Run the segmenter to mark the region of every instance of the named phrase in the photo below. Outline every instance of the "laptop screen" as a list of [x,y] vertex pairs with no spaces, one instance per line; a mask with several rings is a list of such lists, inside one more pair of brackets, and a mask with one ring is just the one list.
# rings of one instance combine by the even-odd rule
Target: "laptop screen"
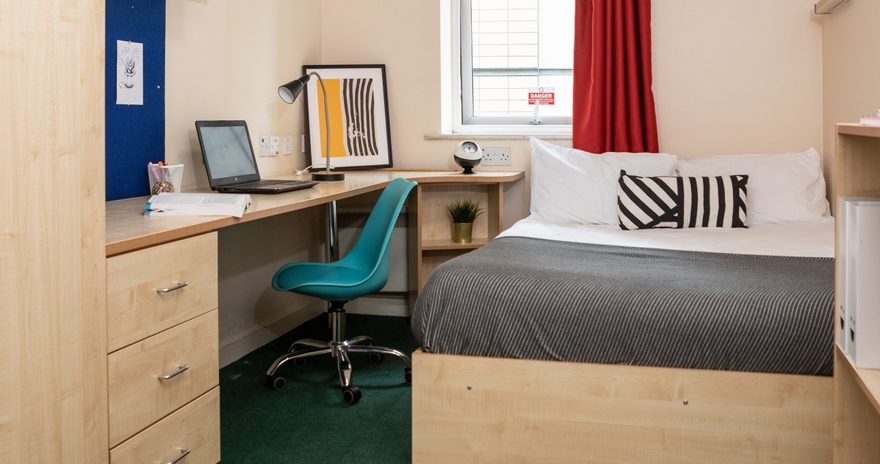
[[259,178],[245,121],[201,121],[196,125],[208,176],[212,185],[221,185],[258,180]]

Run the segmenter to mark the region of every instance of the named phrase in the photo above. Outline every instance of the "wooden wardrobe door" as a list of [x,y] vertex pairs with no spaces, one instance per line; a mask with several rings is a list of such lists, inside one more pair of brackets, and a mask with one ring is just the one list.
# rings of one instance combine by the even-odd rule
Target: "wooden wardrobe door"
[[107,440],[104,177],[104,0],[0,0],[0,463],[103,463],[108,461]]

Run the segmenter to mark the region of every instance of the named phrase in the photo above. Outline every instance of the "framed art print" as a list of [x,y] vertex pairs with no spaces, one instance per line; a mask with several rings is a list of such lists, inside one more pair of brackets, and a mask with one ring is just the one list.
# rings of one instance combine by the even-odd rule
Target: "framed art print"
[[[305,65],[302,74],[315,72],[321,76],[327,93],[327,114],[329,118],[329,150],[331,167],[336,170],[345,170],[392,167],[392,158],[385,65]],[[328,149],[325,129],[324,98],[318,79],[313,77],[308,83],[306,91],[307,141],[313,170],[325,168],[325,157]]]

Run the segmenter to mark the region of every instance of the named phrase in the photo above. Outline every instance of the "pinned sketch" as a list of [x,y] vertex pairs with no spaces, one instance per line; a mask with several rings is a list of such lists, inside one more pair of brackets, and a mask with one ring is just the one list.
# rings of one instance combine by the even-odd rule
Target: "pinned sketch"
[[134,42],[117,40],[117,92],[116,105],[143,105],[143,96],[144,92],[143,75],[144,71],[143,66],[143,44]]

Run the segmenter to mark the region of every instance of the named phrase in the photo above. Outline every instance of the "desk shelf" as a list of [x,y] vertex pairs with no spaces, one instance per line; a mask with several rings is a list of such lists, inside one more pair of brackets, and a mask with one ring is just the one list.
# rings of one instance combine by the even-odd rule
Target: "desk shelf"
[[880,127],[876,126],[868,126],[860,124],[842,123],[837,125],[839,135],[850,135],[864,137],[880,138]]
[[425,240],[422,244],[422,249],[424,252],[435,251],[458,250],[471,250],[479,248],[487,243],[490,240],[486,237],[477,238],[475,237],[471,243],[458,243],[451,240]]

